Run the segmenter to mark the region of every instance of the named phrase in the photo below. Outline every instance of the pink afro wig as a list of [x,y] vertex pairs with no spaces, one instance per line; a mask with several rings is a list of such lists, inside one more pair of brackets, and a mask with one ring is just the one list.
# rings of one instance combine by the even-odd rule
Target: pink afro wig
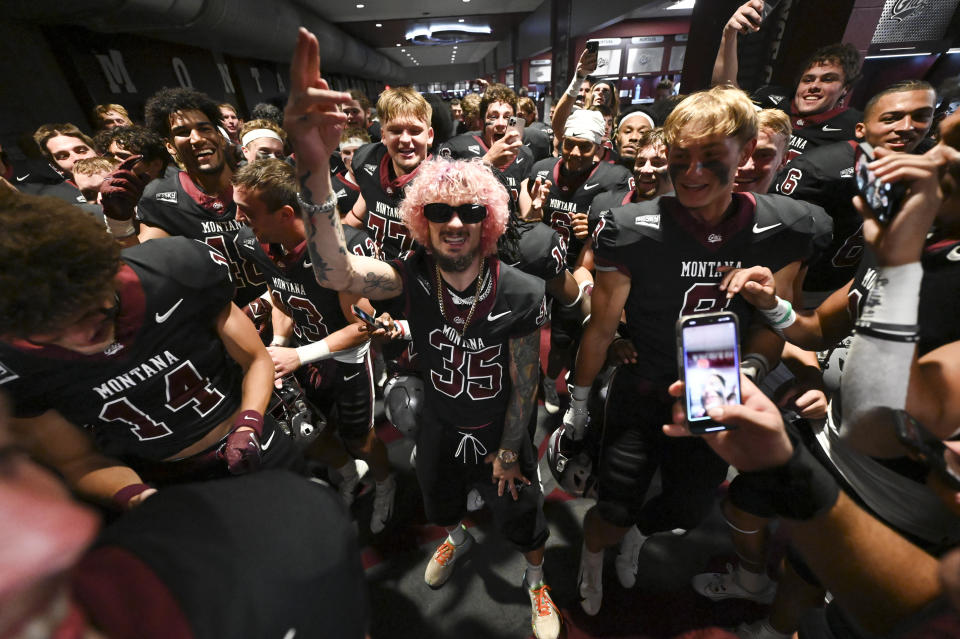
[[504,186],[479,159],[471,160],[449,160],[441,158],[425,162],[421,165],[417,175],[406,188],[405,197],[401,204],[400,213],[413,238],[424,247],[430,248],[428,222],[423,213],[423,205],[440,202],[456,205],[473,202],[486,206],[488,213],[482,223],[480,253],[485,256],[496,252],[498,240],[505,230],[509,215],[508,208],[509,196]]

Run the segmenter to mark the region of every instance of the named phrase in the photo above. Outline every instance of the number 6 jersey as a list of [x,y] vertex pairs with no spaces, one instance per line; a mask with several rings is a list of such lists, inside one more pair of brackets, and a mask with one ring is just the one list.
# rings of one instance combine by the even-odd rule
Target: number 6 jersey
[[753,309],[740,295],[727,301],[725,291],[720,291],[721,266],[746,267],[762,265],[775,272],[795,261],[805,260],[830,240],[831,220],[821,208],[781,196],[734,193],[732,202],[720,224],[709,228],[702,225],[673,197],[662,197],[601,212],[594,234],[597,270],[619,270],[632,279],[625,307],[628,329],[638,353],[638,365],[648,378],[658,380],[677,379],[675,323],[681,315],[727,310],[738,314],[742,339],[750,323]]
[[91,431],[99,449],[106,454],[160,460],[171,457],[197,441],[231,416],[241,403],[243,370],[230,358],[216,330],[216,319],[235,294],[229,276],[227,259],[203,242],[177,237],[152,240],[121,252],[122,264],[116,278],[119,307],[115,342],[100,354],[86,356],[55,346],[36,346],[28,342],[0,343],[0,388],[10,393],[16,416],[29,417],[54,409],[69,421]]

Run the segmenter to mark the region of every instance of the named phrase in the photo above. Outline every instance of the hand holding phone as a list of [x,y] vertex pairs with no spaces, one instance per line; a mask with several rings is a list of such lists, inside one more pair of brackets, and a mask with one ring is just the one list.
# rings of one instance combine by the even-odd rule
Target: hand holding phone
[[873,148],[868,142],[860,142],[855,151],[855,159],[854,172],[859,192],[879,224],[886,226],[899,211],[907,189],[901,181],[893,184],[883,182],[868,168],[868,164],[874,160],[874,153]]
[[708,414],[709,409],[717,406],[741,403],[739,340],[737,318],[733,313],[721,312],[684,316],[678,322],[678,366],[685,385],[684,403],[689,429],[692,434],[702,434],[728,429],[725,425],[713,421]]
[[374,317],[367,313],[361,308],[355,304],[351,306],[351,310],[354,315],[355,316],[360,319],[373,329],[378,329],[383,328],[382,326]]
[[587,42],[585,47],[586,51],[593,53],[597,53],[599,49],[599,41],[593,40]]

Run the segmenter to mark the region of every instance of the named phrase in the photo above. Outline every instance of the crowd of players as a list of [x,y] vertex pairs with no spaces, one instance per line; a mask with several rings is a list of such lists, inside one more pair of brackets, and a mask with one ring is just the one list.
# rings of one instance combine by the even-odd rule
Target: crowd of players
[[[738,470],[721,503],[739,560],[725,572],[696,575],[692,586],[712,601],[738,597],[770,605],[768,617],[734,630],[742,638],[814,637],[939,636],[960,633],[960,486],[958,314],[960,310],[960,116],[949,114],[957,101],[923,81],[898,82],[870,97],[862,113],[843,104],[859,73],[860,57],[850,45],[826,46],[811,54],[793,92],[762,87],[750,96],[736,86],[737,35],[762,28],[762,2],[750,0],[725,25],[711,89],[681,97],[667,81],[652,106],[623,108],[614,82],[590,80],[598,55],[588,49],[546,126],[531,99],[498,84],[449,105],[405,87],[386,89],[373,106],[360,91],[332,91],[320,75],[317,38],[299,31],[285,111],[266,105],[244,123],[235,108],[188,89],[164,89],[147,100],[142,127],[118,104],[97,107],[100,130],[92,139],[73,124],[44,124],[33,137],[47,161],[26,171],[4,165],[0,215],[0,277],[0,383],[10,407],[0,432],[0,505],[8,538],[0,581],[2,636],[158,636],[363,636],[369,615],[349,512],[365,467],[373,479],[371,533],[382,533],[393,521],[398,479],[374,427],[374,397],[383,394],[389,420],[417,443],[413,460],[426,518],[449,533],[425,566],[425,584],[440,589],[475,541],[461,522],[468,509],[489,508],[496,531],[524,556],[534,635],[560,637],[564,623],[543,571],[547,527],[534,440],[538,395],[549,415],[568,405],[546,454],[560,488],[595,501],[584,518],[577,591],[584,614],[601,614],[607,562],[625,589],[636,583],[641,546],[651,534],[694,529],[708,516],[732,465]],[[742,404],[705,400],[701,409],[731,430],[691,438],[682,406],[674,327],[680,316],[723,310],[737,314],[741,339]],[[870,146],[872,172],[899,196],[886,221],[859,196],[856,159],[861,142]],[[92,549],[97,524],[35,461],[55,471],[75,496],[114,513]],[[781,566],[771,573],[771,526],[779,521],[790,543]],[[549,325],[549,348],[541,370],[540,330]],[[320,599],[337,615],[315,614]],[[269,547],[291,548],[282,562]],[[302,477],[333,482],[333,492]]]

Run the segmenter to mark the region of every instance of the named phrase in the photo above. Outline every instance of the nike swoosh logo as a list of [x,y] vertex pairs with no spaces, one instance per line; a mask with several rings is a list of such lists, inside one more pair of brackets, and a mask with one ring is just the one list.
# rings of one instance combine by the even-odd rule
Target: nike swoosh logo
[[261,446],[261,451],[265,451],[268,449],[271,444],[275,434],[276,434],[276,431],[272,431],[270,435],[266,442],[264,442]]
[[587,191],[599,186],[599,183],[595,183],[590,185],[585,185],[583,186],[583,190]]
[[308,260],[304,260],[304,267],[307,269],[311,269],[312,267],[312,262]]
[[21,182],[27,179],[30,175],[31,174],[27,174],[21,177],[17,177],[16,180],[19,182]]
[[492,322],[493,321],[510,313],[512,311],[508,310],[501,313],[495,315],[491,312],[492,313],[488,314],[487,320]]
[[155,316],[156,323],[160,324],[165,322],[170,317],[183,301],[183,298],[179,299],[166,313],[162,314],[157,313]]
[[830,127],[827,124],[822,127],[822,131],[827,132],[839,132],[843,129]]
[[960,246],[956,246],[946,256],[947,260],[952,261],[960,261]]
[[756,223],[753,228],[753,232],[758,234],[777,227],[783,223],[778,223],[763,227],[759,227]]
[[515,163],[519,165],[521,162],[522,164],[523,158],[517,158]]
[[361,373],[357,372],[352,375],[348,376],[347,376],[343,378],[343,381],[348,381],[356,377]]

